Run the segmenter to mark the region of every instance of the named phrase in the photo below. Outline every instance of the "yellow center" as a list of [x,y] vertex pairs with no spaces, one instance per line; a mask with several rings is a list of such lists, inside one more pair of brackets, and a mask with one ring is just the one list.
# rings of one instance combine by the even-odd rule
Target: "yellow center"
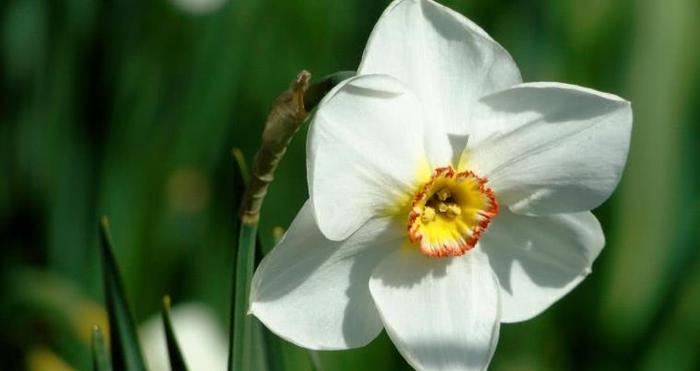
[[485,185],[487,180],[479,177],[471,171],[457,172],[450,166],[434,169],[429,181],[420,187],[413,200],[412,207],[408,217],[408,235],[411,242],[420,244],[420,248],[423,253],[430,256],[455,256],[462,255],[475,246],[481,234],[487,227],[491,220],[498,212],[498,206],[493,191]]

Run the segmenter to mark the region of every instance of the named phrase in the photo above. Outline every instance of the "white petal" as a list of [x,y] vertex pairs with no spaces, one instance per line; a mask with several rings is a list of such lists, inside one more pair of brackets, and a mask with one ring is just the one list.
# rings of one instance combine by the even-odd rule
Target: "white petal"
[[380,333],[382,325],[368,290],[369,277],[376,262],[388,253],[392,246],[400,246],[401,230],[394,230],[387,220],[372,220],[343,242],[336,242],[325,239],[316,226],[311,205],[308,201],[301,210],[280,243],[264,259],[255,273],[252,286],[250,311],[273,332],[285,339],[300,346],[313,349],[345,349],[366,345]]
[[589,212],[538,217],[523,216],[502,210],[482,237],[479,247],[488,255],[490,264],[497,275],[501,289],[501,322],[517,322],[526,320],[538,315],[570,291],[590,273],[592,264],[604,246],[604,236],[600,225],[596,218]]
[[499,299],[497,282],[483,254],[474,251],[457,258],[430,258],[419,253],[417,249],[405,248],[394,252],[383,260],[375,269],[370,280],[370,291],[379,311],[386,330],[400,352],[413,367],[419,370],[482,370],[487,367],[495,349],[499,327]]
[[595,208],[608,198],[619,182],[628,153],[632,121],[631,104],[615,96],[580,87],[556,83],[529,83],[514,87],[481,99],[477,114],[481,125],[490,128],[492,134],[487,137],[470,137],[470,147],[467,152],[468,167],[489,179],[489,186],[496,192],[498,200],[515,212],[536,215],[585,211]]
[[370,218],[393,206],[400,200],[409,196],[415,186],[419,165],[428,161],[424,148],[424,120],[417,98],[403,85],[392,77],[380,75],[365,75],[349,79],[328,94],[320,104],[310,128],[310,135],[307,143],[309,187],[320,231],[331,240],[345,239]]
[[380,18],[369,39],[358,73],[380,73],[392,75],[409,86],[419,97],[434,125],[443,125],[451,135],[457,155],[462,152],[465,135],[471,135],[474,129],[471,118],[473,104],[482,96],[522,82],[519,70],[508,53],[478,26],[460,14],[433,1],[425,0],[400,0],[392,3]]

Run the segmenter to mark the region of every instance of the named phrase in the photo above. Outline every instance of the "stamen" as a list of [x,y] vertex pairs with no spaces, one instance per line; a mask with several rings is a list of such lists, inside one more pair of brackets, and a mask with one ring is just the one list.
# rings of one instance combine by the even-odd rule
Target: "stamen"
[[427,223],[435,219],[436,214],[434,209],[426,206],[422,213],[421,218],[421,220],[425,223]]
[[449,214],[453,216],[457,216],[461,215],[462,211],[460,207],[459,206],[455,204],[451,204],[448,209]]
[[442,201],[446,201],[451,195],[448,189],[446,188],[440,189],[437,193],[438,198]]

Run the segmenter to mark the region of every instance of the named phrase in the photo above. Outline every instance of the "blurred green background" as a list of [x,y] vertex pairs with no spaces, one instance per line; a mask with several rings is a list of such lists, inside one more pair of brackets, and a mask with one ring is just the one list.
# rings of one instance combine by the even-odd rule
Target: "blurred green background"
[[[97,219],[102,213],[110,216],[117,255],[134,315],[139,323],[158,311],[162,294],[171,293],[174,303],[201,302],[213,309],[222,332],[227,326],[234,251],[236,206],[242,186],[230,154],[238,146],[249,160],[256,149],[264,118],[273,100],[302,68],[318,76],[356,68],[371,28],[389,1],[241,0],[84,0],[3,0],[0,4],[0,311],[0,370],[90,369],[89,331],[92,324],[105,322],[97,244]],[[700,370],[700,40],[700,3],[696,0],[455,0],[442,2],[477,22],[514,56],[526,81],[563,81],[614,93],[632,101],[635,117],[630,159],[621,185],[609,202],[596,211],[606,231],[607,245],[594,267],[594,272],[578,289],[531,322],[504,326],[491,370]],[[261,229],[263,247],[271,248],[275,226],[286,227],[306,198],[304,129],[294,140],[264,205]],[[319,353],[322,370],[409,370],[384,334],[365,349]],[[311,370],[307,352],[288,344],[284,358],[289,370]]]

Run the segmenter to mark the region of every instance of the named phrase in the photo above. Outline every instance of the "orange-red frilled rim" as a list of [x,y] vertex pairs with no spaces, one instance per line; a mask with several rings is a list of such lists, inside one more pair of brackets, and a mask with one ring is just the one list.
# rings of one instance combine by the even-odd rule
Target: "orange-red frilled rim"
[[408,217],[408,235],[411,242],[420,244],[421,251],[426,255],[435,257],[454,256],[462,255],[474,247],[492,219],[497,215],[499,208],[493,191],[486,186],[487,179],[478,176],[471,171],[457,172],[450,166],[435,169],[429,181],[420,187],[413,200],[412,207]]

